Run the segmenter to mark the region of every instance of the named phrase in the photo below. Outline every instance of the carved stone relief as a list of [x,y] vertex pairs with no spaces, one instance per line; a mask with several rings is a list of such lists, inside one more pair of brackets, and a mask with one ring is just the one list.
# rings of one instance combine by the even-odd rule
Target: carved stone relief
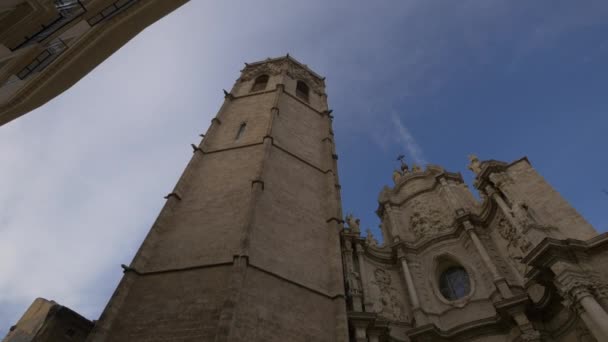
[[[529,243],[525,240],[509,222],[506,218],[502,217],[498,221],[497,231],[501,237],[507,241],[507,245],[506,248],[510,262],[522,275],[526,273],[526,266],[519,261],[523,258],[523,252],[527,251]],[[523,244],[525,247],[521,248]]]
[[[498,232],[504,239],[508,241],[508,246],[519,250],[525,254],[532,246],[530,242],[504,217],[498,220]],[[522,257],[522,253],[518,253],[517,257]]]
[[374,271],[374,277],[370,284],[370,299],[374,302],[373,311],[390,320],[397,321],[409,321],[409,317],[404,313],[397,294],[397,290],[393,287],[391,275],[385,270],[379,268]]
[[411,230],[418,239],[428,236],[438,234],[448,229],[449,229],[449,224],[447,215],[446,215],[436,208],[433,208],[419,201],[413,200],[410,206],[413,213],[409,218]]
[[284,64],[285,64],[285,60],[272,63],[265,63],[251,67],[247,68],[243,73],[241,77],[242,82],[248,81],[260,75],[265,74],[272,76],[280,74]]

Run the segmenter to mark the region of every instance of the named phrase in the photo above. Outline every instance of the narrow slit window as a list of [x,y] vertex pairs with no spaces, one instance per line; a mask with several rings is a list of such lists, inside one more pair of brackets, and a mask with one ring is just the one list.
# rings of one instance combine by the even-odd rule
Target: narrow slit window
[[296,96],[307,102],[309,101],[309,88],[306,83],[305,83],[302,81],[298,81],[297,83],[296,92]]
[[246,124],[244,121],[240,126],[238,130],[236,135],[235,140],[239,140],[242,136],[246,128]]
[[267,75],[261,75],[256,78],[252,87],[251,92],[253,92],[265,90],[269,79],[269,76]]

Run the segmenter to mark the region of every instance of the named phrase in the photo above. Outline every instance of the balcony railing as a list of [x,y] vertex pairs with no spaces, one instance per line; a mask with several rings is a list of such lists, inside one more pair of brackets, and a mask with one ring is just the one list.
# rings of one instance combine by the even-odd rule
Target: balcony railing
[[55,0],[55,6],[59,13],[59,16],[50,23],[46,25],[43,24],[41,29],[32,35],[30,36],[25,36],[22,42],[10,49],[14,51],[32,44],[43,41],[87,11],[79,0]]
[[121,12],[132,5],[139,0],[119,0],[105,8],[96,15],[92,17],[88,20],[89,25],[94,26],[112,17]]
[[34,73],[42,71],[45,68],[58,57],[62,53],[67,49],[67,46],[61,39],[57,38],[49,43],[44,51],[40,53],[37,57],[24,68],[17,73],[17,77],[18,77],[23,81]]

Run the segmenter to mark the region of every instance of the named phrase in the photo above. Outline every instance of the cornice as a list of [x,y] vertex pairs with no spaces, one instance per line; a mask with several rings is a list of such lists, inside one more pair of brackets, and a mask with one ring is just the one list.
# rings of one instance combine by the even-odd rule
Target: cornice
[[459,341],[470,341],[471,339],[486,335],[495,334],[498,332],[504,332],[508,331],[510,327],[507,321],[497,315],[497,316],[485,318],[462,324],[448,330],[441,330],[433,323],[417,327],[407,332],[408,337],[414,341],[452,342]]
[[313,76],[323,83],[324,86],[325,77],[321,76],[307,66],[307,65],[303,64],[291,56],[292,55],[286,54],[288,55],[272,58],[268,58],[264,60],[258,61],[251,63],[246,63],[245,68],[241,70],[242,72],[248,70],[248,68],[258,66],[266,63],[270,63],[284,61],[288,61],[303,69],[308,72]]
[[508,169],[512,166],[520,162],[524,161],[531,166],[530,160],[525,156],[510,163],[505,162],[496,160],[486,160],[481,163],[481,170],[475,178],[474,182],[474,186],[478,189],[483,190],[486,185],[490,184],[489,177],[492,173],[498,172],[502,172]]
[[[608,233],[603,233],[586,241],[574,239],[558,239],[546,237],[538,244],[522,259],[522,263],[542,268],[547,267],[557,260],[576,261],[576,252],[590,252],[594,249],[603,246],[608,245]],[[537,276],[537,273],[532,270],[525,275],[529,278]]]

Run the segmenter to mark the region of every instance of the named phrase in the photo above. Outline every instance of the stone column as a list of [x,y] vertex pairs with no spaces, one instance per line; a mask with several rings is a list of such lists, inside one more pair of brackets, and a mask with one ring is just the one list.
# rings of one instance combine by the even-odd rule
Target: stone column
[[503,297],[508,298],[514,296],[511,290],[508,286],[503,276],[499,273],[497,268],[477,235],[471,222],[468,220],[463,222],[463,225],[469,236],[473,242],[484,263],[492,275],[494,283],[499,291]]
[[581,317],[591,332],[598,341],[608,341],[608,315],[605,311],[593,296],[586,286],[580,286],[573,288],[570,292],[570,296],[574,303],[580,304],[579,309]]
[[391,206],[388,203],[384,205],[384,209],[388,219],[388,221],[390,225],[390,231],[393,241],[385,241],[385,245],[389,244],[393,242],[400,241],[399,233],[398,232],[396,223],[394,219]]
[[518,228],[518,230],[521,230],[519,226],[519,222],[516,221],[511,214],[511,209],[507,203],[503,199],[492,186],[488,185],[485,189],[488,196],[494,200],[501,209],[504,215],[509,222],[512,226]]
[[400,262],[402,270],[403,275],[406,282],[407,292],[410,302],[412,306],[412,311],[417,325],[420,325],[427,321],[426,316],[421,309],[420,302],[410,269],[404,252],[400,250],[398,255]]
[[368,280],[371,275],[367,273],[364,260],[364,247],[360,244],[356,244],[356,247],[355,247],[359,262],[359,267],[361,283],[362,289],[361,290],[366,313],[367,312],[372,312],[369,310],[373,307],[373,303],[369,295]]

